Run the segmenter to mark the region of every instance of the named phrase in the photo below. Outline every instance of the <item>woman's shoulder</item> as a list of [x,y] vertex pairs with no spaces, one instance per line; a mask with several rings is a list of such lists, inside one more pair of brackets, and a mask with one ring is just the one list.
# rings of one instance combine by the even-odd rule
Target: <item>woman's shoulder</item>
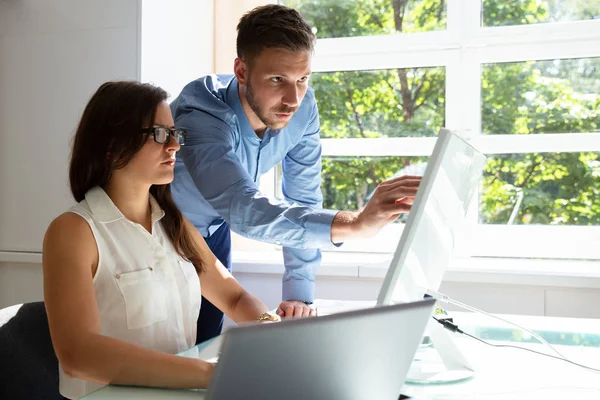
[[47,230],[46,234],[74,235],[83,235],[79,238],[84,238],[87,234],[91,234],[90,228],[85,213],[80,210],[76,210],[70,209],[69,211],[65,212],[54,219],[50,224]]
[[[51,222],[46,231],[44,242],[50,241],[57,244],[70,241],[85,245],[86,242],[95,243],[95,241],[90,224],[92,221],[92,213],[84,200],[57,217]],[[72,238],[77,238],[77,240],[73,241]]]
[[68,211],[57,217],[51,222],[46,231],[43,242],[43,249],[44,257],[51,259],[55,259],[64,260],[65,255],[70,260],[76,259],[83,263],[92,262],[97,259],[97,248],[95,238],[90,225],[81,215]]
[[81,230],[89,231],[89,224],[92,219],[92,213],[86,199],[74,205],[65,212],[54,219],[49,226],[48,231],[52,228],[63,231],[83,231]]
[[95,275],[99,260],[99,256],[94,235],[90,225],[81,215],[67,211],[54,219],[50,224],[44,236],[42,254],[43,252],[43,262],[44,274],[53,274],[59,271],[74,271],[82,267],[89,268],[93,276]]

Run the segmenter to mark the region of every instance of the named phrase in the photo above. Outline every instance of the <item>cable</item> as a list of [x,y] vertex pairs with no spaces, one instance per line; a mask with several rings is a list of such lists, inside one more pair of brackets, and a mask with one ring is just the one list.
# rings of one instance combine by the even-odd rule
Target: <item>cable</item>
[[427,290],[426,293],[431,296],[438,300],[446,303],[450,303],[467,310],[483,314],[492,318],[494,318],[516,327],[530,334],[537,339],[543,344],[549,347],[554,352],[558,355],[564,359],[568,359],[556,349],[549,343],[538,334],[522,326],[498,316],[489,313],[484,311],[460,302],[460,301],[455,300],[442,293],[436,292],[431,290]]
[[465,335],[482,343],[492,347],[503,348],[510,348],[528,351],[540,355],[545,356],[559,360],[564,361],[579,367],[598,373],[600,373],[600,369],[593,368],[585,365],[574,362],[564,357],[559,357],[519,346],[511,345],[496,344],[490,343],[484,340],[463,331],[455,324],[454,324],[448,320],[443,320],[432,316],[433,319],[444,326],[449,331]]

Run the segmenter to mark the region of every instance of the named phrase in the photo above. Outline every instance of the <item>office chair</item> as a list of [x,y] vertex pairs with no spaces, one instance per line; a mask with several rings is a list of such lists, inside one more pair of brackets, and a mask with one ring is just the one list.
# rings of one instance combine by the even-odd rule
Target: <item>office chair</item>
[[44,302],[32,302],[0,309],[0,399],[41,399],[60,400],[64,399],[59,392],[58,361],[52,345]]

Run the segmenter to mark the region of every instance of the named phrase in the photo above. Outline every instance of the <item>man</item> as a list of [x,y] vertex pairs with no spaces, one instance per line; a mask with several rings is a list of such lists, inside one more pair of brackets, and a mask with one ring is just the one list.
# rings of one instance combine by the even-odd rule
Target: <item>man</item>
[[[171,105],[176,126],[187,131],[188,136],[175,166],[175,179],[172,185],[173,196],[181,210],[199,230],[214,253],[227,268],[231,269],[230,229],[246,237],[283,246],[285,270],[283,278],[283,301],[277,310],[280,315],[297,317],[313,315],[309,306],[314,296],[314,280],[321,258],[320,248],[337,246],[349,238],[370,237],[410,208],[421,178],[403,177],[381,183],[363,211],[353,212],[321,209],[322,199],[320,188],[321,161],[320,126],[317,106],[313,91],[308,87],[313,49],[316,39],[310,27],[295,10],[279,5],[267,5],[255,9],[243,16],[238,24],[237,55],[234,64],[235,76],[206,76],[188,84]],[[283,191],[285,202],[269,199],[258,191],[259,177],[281,161],[283,168]],[[198,327],[198,343],[220,334],[223,315],[203,298]]]

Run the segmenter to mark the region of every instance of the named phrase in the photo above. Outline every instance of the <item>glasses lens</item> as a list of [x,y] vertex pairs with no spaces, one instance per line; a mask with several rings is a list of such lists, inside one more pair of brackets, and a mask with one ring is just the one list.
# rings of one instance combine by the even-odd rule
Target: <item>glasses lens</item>
[[182,130],[175,130],[174,132],[174,136],[179,145],[183,145],[185,141],[186,136],[186,132]]
[[168,131],[164,128],[158,127],[154,129],[155,140],[156,142],[162,144],[166,143],[166,142],[168,138]]

